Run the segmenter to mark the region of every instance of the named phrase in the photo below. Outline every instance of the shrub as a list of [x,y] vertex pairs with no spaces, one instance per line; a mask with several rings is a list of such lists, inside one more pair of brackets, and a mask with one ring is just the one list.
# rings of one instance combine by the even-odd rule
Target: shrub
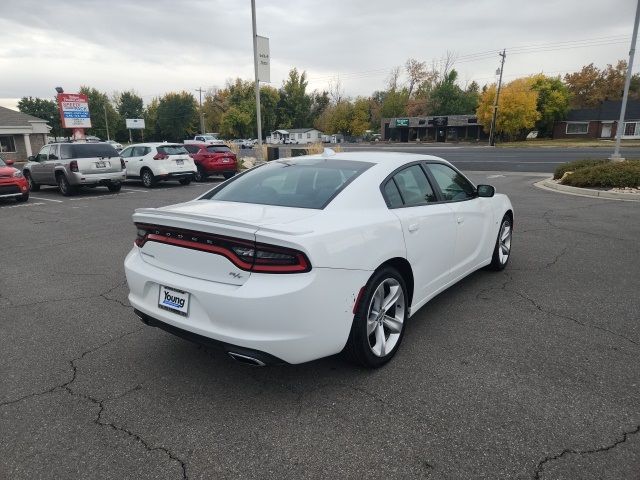
[[555,169],[554,174],[554,179],[560,179],[566,171],[574,172],[579,169],[593,166],[608,162],[608,160],[602,160],[586,159],[584,160],[579,160],[567,163],[559,166]]
[[626,187],[640,187],[640,160],[628,160],[621,162],[600,162],[594,165],[577,169],[563,180],[561,184],[579,187],[599,187],[603,188]]

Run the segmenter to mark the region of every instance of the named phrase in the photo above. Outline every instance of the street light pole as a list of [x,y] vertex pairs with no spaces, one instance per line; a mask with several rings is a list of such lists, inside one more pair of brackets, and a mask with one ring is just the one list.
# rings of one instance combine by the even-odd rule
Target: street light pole
[[499,54],[502,58],[501,60],[500,73],[494,105],[493,110],[493,115],[490,130],[489,146],[495,146],[495,132],[497,116],[498,103],[501,87],[503,72],[504,63],[506,56],[506,50],[505,49]]
[[262,158],[262,135],[261,120],[260,97],[260,89],[258,73],[257,37],[256,24],[255,0],[251,0],[252,18],[253,42],[254,65],[255,77],[255,93],[256,105],[258,150],[257,157]]
[[614,152],[610,159],[613,161],[623,161],[624,159],[620,154],[619,150],[620,150],[621,139],[624,129],[624,118],[625,116],[631,77],[634,59],[640,14],[640,0],[638,0],[632,37],[631,46],[629,53],[629,61],[627,67],[626,77],[622,102],[620,116],[617,126],[616,133],[616,140]]
[[107,140],[110,140],[109,129],[106,105],[103,105],[104,113],[105,117],[105,121],[106,129]]

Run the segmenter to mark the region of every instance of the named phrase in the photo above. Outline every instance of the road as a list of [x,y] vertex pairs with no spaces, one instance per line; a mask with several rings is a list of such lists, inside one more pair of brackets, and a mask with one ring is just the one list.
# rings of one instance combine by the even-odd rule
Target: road
[[[439,156],[451,162],[463,170],[494,171],[525,172],[540,172],[551,173],[559,165],[573,160],[607,158],[612,154],[613,149],[599,147],[581,148],[534,147],[526,148],[496,148],[480,146],[459,146],[453,145],[441,147],[427,144],[420,146],[408,144],[380,144],[345,144],[341,147],[346,151],[378,150],[425,154]],[[640,158],[640,148],[622,148],[622,154],[630,158]]]
[[25,205],[0,201],[0,242],[4,247],[0,291],[0,479],[197,479],[414,478],[631,479],[640,473],[640,397],[639,250],[640,226],[638,204],[562,195],[533,187],[538,176],[500,172],[471,173],[475,182],[490,183],[511,196],[516,212],[512,260],[505,272],[478,271],[434,299],[409,321],[401,350],[390,364],[376,371],[361,370],[336,357],[296,366],[252,368],[140,323],[128,303],[122,262],[136,235],[130,218],[134,208],[166,205],[194,198],[208,186],[163,184],[151,192],[132,182],[117,195],[100,188],[64,199],[52,188],[43,188]]

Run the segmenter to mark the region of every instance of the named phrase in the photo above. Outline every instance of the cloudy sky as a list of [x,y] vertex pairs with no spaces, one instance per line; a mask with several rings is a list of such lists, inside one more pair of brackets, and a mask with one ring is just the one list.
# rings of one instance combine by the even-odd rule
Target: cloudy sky
[[[506,47],[505,80],[539,72],[555,75],[575,70],[590,62],[602,67],[628,55],[636,3],[632,0],[454,0],[450,1],[416,0],[393,1],[363,0],[257,0],[258,34],[270,37],[272,85],[279,87],[291,66],[307,72],[311,89],[324,89],[338,78],[348,96],[365,95],[383,87],[391,69],[412,57],[432,63],[451,51],[459,58],[455,65],[462,84],[475,80],[482,85],[494,81],[499,59],[497,52]],[[83,84],[108,92],[134,89],[147,101],[166,92],[223,86],[227,78],[253,78],[250,0],[0,0],[2,11],[0,22],[0,105],[12,107],[23,96],[53,97],[55,85],[73,93]]]

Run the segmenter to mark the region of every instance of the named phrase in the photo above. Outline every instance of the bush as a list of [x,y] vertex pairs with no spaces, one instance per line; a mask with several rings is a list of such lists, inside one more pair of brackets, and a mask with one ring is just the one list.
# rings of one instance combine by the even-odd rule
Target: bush
[[562,184],[578,187],[599,187],[603,188],[640,187],[640,160],[629,160],[621,162],[600,162],[594,165],[580,168],[576,170],[562,181]]
[[566,171],[574,172],[579,169],[587,167],[591,167],[597,165],[608,162],[608,160],[601,160],[587,159],[585,160],[579,160],[567,163],[559,166],[555,169],[554,174],[554,179],[560,179]]

